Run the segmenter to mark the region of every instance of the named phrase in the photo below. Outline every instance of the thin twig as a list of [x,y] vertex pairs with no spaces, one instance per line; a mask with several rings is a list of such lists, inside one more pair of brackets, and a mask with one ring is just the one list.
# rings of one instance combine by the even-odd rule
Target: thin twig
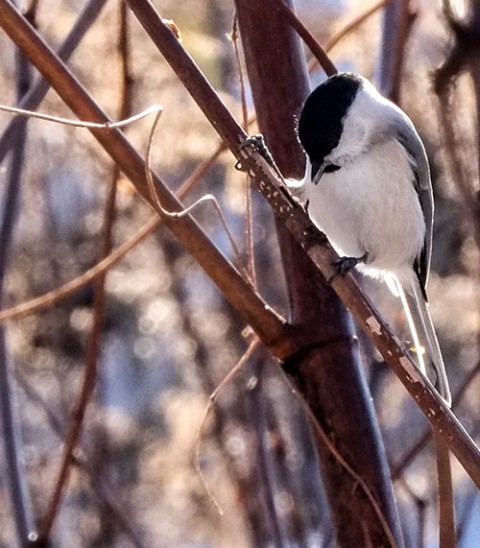
[[258,347],[260,342],[258,337],[254,337],[248,348],[234,367],[232,368],[209,396],[209,401],[206,407],[199,427],[196,434],[195,452],[194,459],[194,467],[199,477],[203,487],[209,499],[215,506],[219,514],[223,516],[223,510],[209,487],[201,469],[200,460],[201,444],[207,420],[218,396],[222,389],[230,383],[231,381],[244,366],[254,352]]
[[158,191],[154,182],[150,166],[152,146],[156,128],[163,110],[159,110],[156,115],[151,128],[148,141],[145,162],[145,173],[152,201],[156,204],[157,208],[161,215],[175,219],[179,219],[188,215],[202,203],[212,203],[226,234],[236,259],[237,265],[249,283],[253,286],[249,273],[243,267],[240,252],[232,234],[229,228],[220,205],[214,195],[210,194],[205,194],[190,205],[179,211],[171,211],[167,209],[162,205]]
[[346,36],[355,30],[369,18],[379,10],[389,4],[391,0],[380,0],[365,11],[357,16],[332,36],[327,42],[325,46],[325,51],[328,53]]
[[[247,173],[246,178],[245,190],[246,206],[245,229],[247,256],[247,268],[254,287],[257,288],[257,282],[255,264],[254,244],[253,233],[253,212],[252,189],[252,182]],[[249,134],[249,122],[244,71],[241,60],[238,42],[238,20],[236,14],[233,23],[233,27],[231,35],[239,78],[243,126],[244,130]]]
[[[80,390],[78,394],[68,431],[57,479],[47,510],[39,538],[44,542],[48,541],[54,521],[59,511],[61,498],[67,484],[70,469],[72,462],[72,456],[81,436],[86,409],[94,390],[97,377],[97,366],[104,325],[106,302],[106,272],[101,276],[97,278],[94,285],[93,322],[87,345],[84,374]],[[113,228],[115,216],[117,189],[120,171],[115,164],[107,193],[103,219],[102,237],[100,255],[103,260],[111,253]],[[129,121],[137,121],[138,115],[128,119],[131,101],[131,87],[128,83],[129,77],[129,49],[125,48],[121,57],[123,75],[127,71],[127,77],[122,78],[122,87],[120,113],[120,117]],[[127,23],[125,7],[123,3],[123,11],[124,15],[121,20],[119,41],[123,41]]]
[[337,73],[337,69],[323,49],[315,38],[307,28],[298,18],[286,3],[282,0],[275,0],[278,9],[303,40],[327,75],[330,76]]
[[162,113],[163,107],[159,105],[153,105],[141,112],[137,114],[121,120],[114,122],[109,121],[101,123],[91,122],[80,120],[74,120],[23,109],[0,104],[0,111],[7,112],[29,118],[34,118],[73,127],[91,129],[115,129],[127,126],[153,114]]

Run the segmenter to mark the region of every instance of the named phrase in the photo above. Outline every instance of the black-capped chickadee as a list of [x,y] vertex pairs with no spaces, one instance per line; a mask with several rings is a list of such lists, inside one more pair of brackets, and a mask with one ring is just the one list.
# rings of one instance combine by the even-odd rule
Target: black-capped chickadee
[[[429,375],[447,404],[451,405],[451,396],[442,356],[435,331],[428,310],[426,287],[429,272],[432,242],[433,198],[429,167],[424,146],[412,122],[402,110],[381,95],[370,82],[358,74],[340,73],[329,78],[309,95],[299,116],[298,135],[307,156],[306,176],[301,184],[301,196],[308,204],[308,212],[312,220],[325,234],[341,258],[338,266],[344,270],[355,266],[364,273],[384,280],[395,295],[401,297],[416,349],[418,366]],[[426,358],[422,354],[422,346],[426,352]]]

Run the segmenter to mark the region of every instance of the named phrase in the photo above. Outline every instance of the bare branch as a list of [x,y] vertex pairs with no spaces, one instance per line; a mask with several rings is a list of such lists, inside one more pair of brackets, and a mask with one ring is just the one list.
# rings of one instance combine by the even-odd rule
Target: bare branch
[[[248,323],[253,326],[262,341],[273,350],[277,357],[287,357],[299,343],[288,336],[286,324],[252,289],[233,266],[229,263],[212,243],[192,217],[186,216],[179,219],[164,218],[164,223],[194,257],[227,298],[243,316]],[[109,122],[107,117],[67,68],[11,4],[5,0],[0,0],[0,23],[13,40],[23,49],[31,61],[50,82],[65,102],[80,119],[101,123]],[[147,201],[153,205],[145,176],[145,163],[121,132],[114,129],[90,129],[92,133],[135,185],[138,191]],[[153,175],[163,205],[171,211],[180,211],[184,208],[158,177]],[[239,144],[246,134],[234,121],[227,129],[224,138]],[[212,92],[226,114],[226,108],[209,85],[207,93],[210,100]],[[165,27],[168,33],[172,32],[169,28]],[[172,39],[176,41],[176,37],[172,33]]]

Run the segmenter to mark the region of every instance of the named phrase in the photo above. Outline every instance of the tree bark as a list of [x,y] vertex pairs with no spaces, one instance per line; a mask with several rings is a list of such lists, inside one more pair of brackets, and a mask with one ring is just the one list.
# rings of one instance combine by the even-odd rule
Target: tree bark
[[[317,421],[343,459],[361,476],[377,505],[376,509],[352,476],[317,436],[317,447],[325,486],[333,518],[337,528],[337,542],[342,547],[365,545],[378,546],[403,545],[402,537],[382,441],[361,367],[359,353],[350,317],[333,291],[283,226],[277,222],[277,231],[287,284],[289,301],[289,319],[304,336],[308,333],[309,346],[301,356],[295,356],[284,365],[286,371],[305,399]],[[299,39],[276,8],[276,1],[236,0],[240,31],[260,129],[282,173],[287,177],[303,176],[304,158],[296,137],[294,119],[309,91],[307,70]],[[384,519],[383,525],[378,515],[379,511]]]

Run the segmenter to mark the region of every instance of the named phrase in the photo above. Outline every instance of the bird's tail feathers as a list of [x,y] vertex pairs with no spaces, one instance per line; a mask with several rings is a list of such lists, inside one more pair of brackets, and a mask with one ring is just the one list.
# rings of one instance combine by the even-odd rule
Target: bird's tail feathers
[[[408,287],[403,288],[400,282],[396,280],[397,291],[400,296],[414,344],[417,350],[417,360],[419,368],[430,378],[440,394],[450,408],[451,404],[451,395],[445,367],[442,355],[434,327],[428,309],[428,304],[425,300],[423,292],[418,281],[415,276]],[[424,355],[422,351],[423,347],[427,353]]]

